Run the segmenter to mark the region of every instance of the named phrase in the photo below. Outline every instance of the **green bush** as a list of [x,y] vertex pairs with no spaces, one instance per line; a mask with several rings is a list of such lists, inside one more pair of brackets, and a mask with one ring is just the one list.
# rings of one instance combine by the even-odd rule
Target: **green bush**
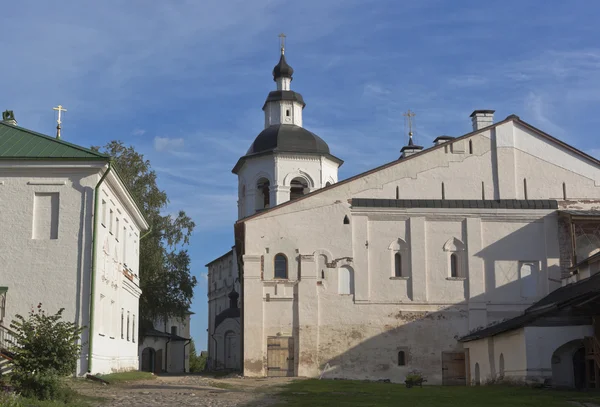
[[15,393],[8,392],[1,390],[0,391],[0,406],[7,407],[23,407],[24,405],[21,398]]
[[75,370],[81,347],[78,341],[83,329],[70,322],[62,321],[62,314],[65,309],[60,309],[55,315],[46,314],[39,303],[36,310],[30,312],[27,320],[20,315],[16,315],[10,326],[15,331],[15,342],[11,348],[13,355],[13,369],[9,379],[18,392],[25,397],[34,397],[41,400],[59,400],[67,402],[73,393],[62,385],[60,377],[72,374]]

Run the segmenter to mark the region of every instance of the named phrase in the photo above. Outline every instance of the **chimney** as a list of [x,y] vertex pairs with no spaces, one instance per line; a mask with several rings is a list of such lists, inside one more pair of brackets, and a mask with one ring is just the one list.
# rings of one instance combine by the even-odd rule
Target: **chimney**
[[470,116],[472,120],[473,131],[476,131],[493,124],[493,118],[494,110],[475,110]]
[[12,110],[7,110],[2,113],[2,123],[3,123],[15,126],[17,125],[17,122],[14,116],[14,114]]
[[436,145],[439,145],[454,139],[454,137],[445,135],[443,135],[438,137],[432,142]]

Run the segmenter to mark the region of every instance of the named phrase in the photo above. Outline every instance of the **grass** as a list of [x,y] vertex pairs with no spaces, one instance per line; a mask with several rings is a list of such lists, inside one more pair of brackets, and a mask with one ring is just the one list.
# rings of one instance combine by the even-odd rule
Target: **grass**
[[156,379],[156,376],[151,373],[147,372],[135,371],[131,371],[125,372],[114,373],[103,375],[96,376],[112,384],[122,383],[134,381],[145,380],[151,380]]
[[375,406],[395,406],[402,405],[414,407],[446,407],[450,406],[471,407],[511,407],[515,406],[524,407],[566,407],[571,405],[567,401],[574,400],[600,404],[600,393],[586,393],[571,391],[562,391],[512,386],[453,387],[429,386],[408,389],[402,384],[379,383],[375,382],[323,380],[304,380],[293,382],[285,386],[278,396],[286,407],[303,406],[317,407],[322,406],[354,406],[358,407]]

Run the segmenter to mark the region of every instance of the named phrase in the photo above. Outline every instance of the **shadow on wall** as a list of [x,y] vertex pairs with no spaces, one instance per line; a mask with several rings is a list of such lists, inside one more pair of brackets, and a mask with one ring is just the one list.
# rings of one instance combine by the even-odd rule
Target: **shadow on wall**
[[[415,370],[421,372],[430,384],[456,385],[489,380],[518,369],[511,365],[515,359],[496,354],[492,342],[488,342],[487,360],[475,360],[464,352],[463,344],[456,340],[472,331],[517,316],[542,297],[547,289],[554,290],[561,285],[551,280],[560,276],[559,265],[548,266],[546,258],[532,258],[531,253],[546,253],[545,236],[541,235],[537,241],[531,241],[532,232],[539,233],[539,224],[529,224],[488,245],[481,251],[470,255],[481,259],[484,274],[481,284],[485,284],[487,291],[451,306],[441,307],[435,311],[418,311],[410,303],[394,305],[350,303],[357,311],[337,317],[335,308],[324,308],[326,294],[320,293],[319,309],[321,325],[317,334],[319,351],[311,353],[303,344],[297,345],[300,332],[314,331],[316,327],[299,325],[297,300],[294,306],[295,374],[298,374],[298,364],[310,364],[326,378],[384,380],[403,382],[407,374]],[[539,363],[551,371],[552,352]],[[464,280],[465,297],[469,298],[469,280]],[[516,306],[494,306],[493,303],[510,303]],[[447,281],[448,284],[461,284],[461,281]]]

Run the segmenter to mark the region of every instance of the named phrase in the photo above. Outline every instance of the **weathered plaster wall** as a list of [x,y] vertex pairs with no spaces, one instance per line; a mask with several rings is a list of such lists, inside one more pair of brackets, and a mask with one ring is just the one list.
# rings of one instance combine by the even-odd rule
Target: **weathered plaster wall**
[[[254,376],[266,375],[266,336],[283,332],[295,338],[297,353],[295,374],[315,375],[328,363],[332,371],[325,374],[359,378],[390,378],[395,381],[402,380],[407,368],[392,365],[399,348],[408,347],[410,367],[423,370],[433,384],[441,382],[441,351],[461,349],[455,338],[488,323],[517,315],[530,304],[559,286],[561,252],[556,212],[531,210],[425,209],[349,208],[348,199],[355,197],[395,199],[397,187],[401,199],[441,199],[443,190],[445,199],[524,199],[526,194],[523,178],[527,178],[527,198],[556,199],[564,181],[573,195],[596,196],[600,190],[590,182],[600,176],[598,166],[509,122],[462,140],[446,144],[423,155],[415,156],[325,190],[311,197],[273,210],[257,218],[246,220],[246,243],[244,279],[244,374]],[[478,362],[482,380],[497,372],[499,355],[522,342],[518,335],[500,339],[490,345],[501,351],[490,360],[490,350],[471,343],[471,376]],[[406,247],[407,278],[394,279],[390,249],[393,242]],[[286,254],[288,261],[290,283],[272,283],[272,262],[277,253]],[[462,277],[450,279],[448,246],[460,247]],[[350,295],[340,295],[340,272],[345,266],[353,270],[354,292]],[[487,365],[473,360],[484,356],[488,359]],[[394,315],[404,316],[401,322],[394,322]],[[523,264],[530,264],[531,273],[527,274]],[[281,301],[272,301],[270,296],[281,296]],[[514,361],[505,355],[505,365]],[[342,223],[347,214],[351,224]],[[523,366],[512,369],[518,373]]]

